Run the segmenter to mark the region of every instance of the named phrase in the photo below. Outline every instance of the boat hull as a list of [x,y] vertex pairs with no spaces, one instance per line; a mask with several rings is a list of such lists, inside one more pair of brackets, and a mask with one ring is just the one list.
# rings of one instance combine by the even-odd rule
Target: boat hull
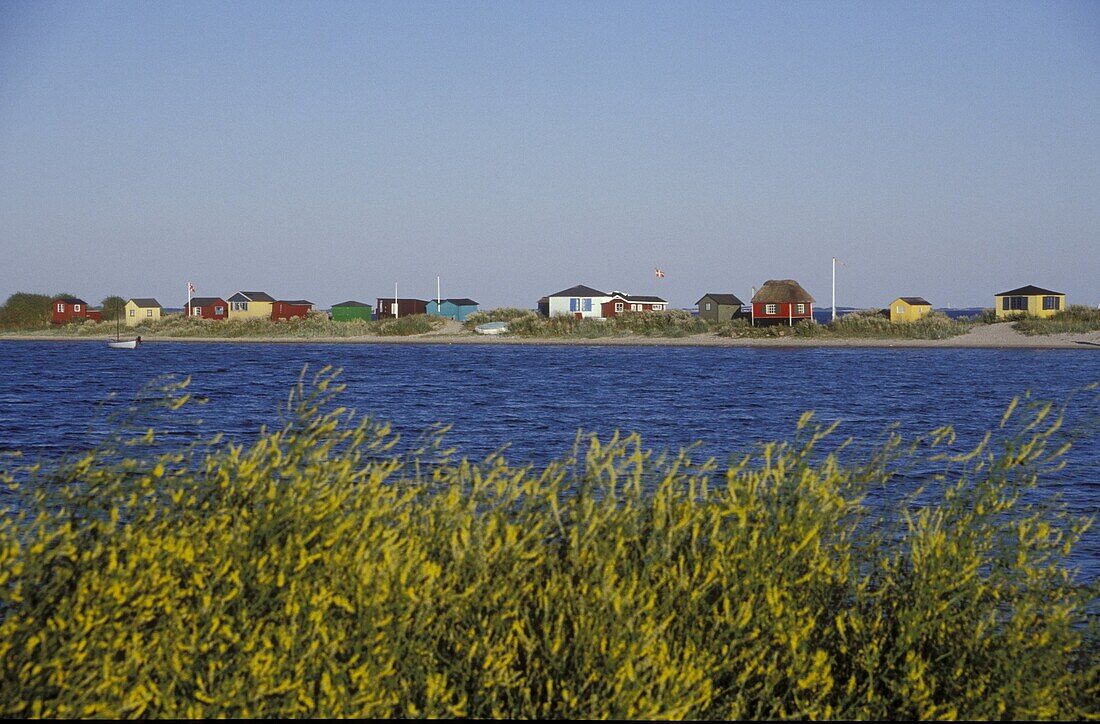
[[138,343],[137,340],[123,340],[121,341],[108,341],[108,347],[112,349],[136,349]]

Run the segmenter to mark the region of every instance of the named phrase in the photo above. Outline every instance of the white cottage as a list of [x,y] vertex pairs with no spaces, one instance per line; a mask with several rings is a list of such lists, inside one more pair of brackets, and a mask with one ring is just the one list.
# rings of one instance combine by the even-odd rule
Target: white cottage
[[572,316],[578,318],[602,318],[602,305],[611,300],[611,295],[605,292],[582,285],[560,291],[547,297],[547,314],[551,317],[562,315]]

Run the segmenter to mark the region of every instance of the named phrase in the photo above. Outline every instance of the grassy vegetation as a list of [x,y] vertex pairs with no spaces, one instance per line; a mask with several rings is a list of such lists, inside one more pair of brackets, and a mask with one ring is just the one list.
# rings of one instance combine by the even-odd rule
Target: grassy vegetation
[[[406,336],[426,333],[441,328],[444,322],[441,318],[425,315],[415,315],[371,321],[364,320],[332,321],[327,314],[314,312],[306,318],[274,321],[265,319],[231,320],[204,320],[173,313],[155,321],[145,321],[134,327],[125,328],[126,334],[153,337],[224,338],[286,338],[299,339],[322,338],[340,338],[369,335],[390,336]],[[86,321],[55,327],[48,324],[38,330],[43,336],[97,337],[114,333],[116,322],[105,318],[101,323]]]
[[559,315],[549,318],[540,316],[530,310],[498,309],[471,315],[464,324],[470,329],[488,321],[508,321],[509,333],[515,336],[531,338],[593,338],[634,336],[657,337],[679,337],[711,331],[712,327],[705,321],[692,316],[689,312],[678,310],[655,312],[625,312],[613,318],[601,320],[587,318],[579,320],[569,316]]
[[1064,333],[1084,333],[1100,331],[1100,310],[1078,305],[1073,305],[1051,317],[1043,319],[1035,317],[1024,317],[1015,322],[1014,327],[1023,334],[1032,335],[1042,335]]
[[764,327],[753,327],[747,319],[737,319],[720,325],[717,331],[718,336],[756,338],[801,337],[848,339],[870,338],[885,339],[945,339],[967,333],[973,324],[966,320],[952,320],[942,313],[934,312],[915,322],[904,324],[891,324],[888,318],[875,309],[843,315],[834,322],[822,325],[814,321],[800,322],[793,326],[779,325]]
[[[111,443],[48,470],[9,467],[1,476],[33,499],[0,519],[0,713],[7,717],[448,716],[551,718],[1076,718],[1097,716],[1100,651],[1094,629],[1096,589],[1078,585],[1064,563],[1087,523],[1023,500],[1060,455],[1058,410],[1048,404],[1012,405],[997,435],[966,455],[953,454],[950,428],[908,442],[894,436],[871,458],[847,464],[806,414],[793,441],[768,445],[721,468],[713,461],[647,452],[638,437],[579,438],[575,454],[543,468],[513,467],[499,453],[479,463],[455,459],[436,436],[416,452],[399,453],[389,428],[333,407],[334,381],[325,373],[290,397],[284,424],[244,444],[209,443],[166,453],[138,418]],[[904,499],[882,517],[863,501],[915,464],[940,468],[917,503]],[[169,389],[163,408],[184,404],[183,389]]]

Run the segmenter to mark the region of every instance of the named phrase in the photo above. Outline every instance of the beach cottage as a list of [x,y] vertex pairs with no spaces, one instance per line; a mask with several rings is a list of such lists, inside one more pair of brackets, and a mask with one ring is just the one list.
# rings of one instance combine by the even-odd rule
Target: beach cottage
[[547,316],[551,317],[561,315],[573,316],[578,319],[585,318],[602,318],[602,305],[610,300],[611,296],[607,293],[584,285],[578,285],[547,296]]
[[433,300],[429,301],[426,308],[426,314],[452,319],[460,322],[465,320],[470,315],[478,310],[478,302],[467,298],[452,298],[439,301]]
[[403,317],[420,314],[426,314],[428,301],[411,298],[392,298],[377,298],[377,318],[382,319],[389,317]]
[[56,298],[52,300],[52,323],[60,325],[76,321],[84,321],[90,319],[96,321],[101,321],[101,312],[90,308],[83,299],[71,298]]
[[124,306],[124,321],[127,326],[136,326],[145,322],[154,322],[160,320],[163,312],[162,307],[155,298],[130,298]]
[[914,322],[926,316],[932,312],[932,305],[926,300],[921,297],[899,297],[891,302],[888,310],[890,323],[901,324]]
[[1019,315],[1029,315],[1043,318],[1052,316],[1066,308],[1065,293],[1045,289],[1032,285],[1021,287],[995,295],[995,313],[997,318],[1004,318]]
[[601,304],[601,317],[606,318],[612,318],[626,312],[640,312],[663,311],[667,309],[667,301],[659,297],[653,296],[644,296],[628,295],[614,290],[609,294],[609,299]]
[[274,302],[272,306],[271,321],[283,321],[295,318],[305,319],[313,307],[313,303],[306,300],[279,300]]
[[217,297],[193,297],[188,304],[184,304],[184,314],[188,317],[203,319],[223,320],[229,318],[227,301]]
[[697,303],[699,318],[714,323],[726,322],[741,315],[743,303],[739,298],[732,294],[726,294],[706,293]]
[[787,324],[792,326],[796,322],[812,319],[812,305],[816,300],[794,280],[786,279],[784,280],[768,280],[752,298],[752,325],[763,326],[778,324]]
[[228,298],[229,306],[229,319],[271,319],[275,299],[264,292],[254,291],[240,291]]
[[331,311],[331,317],[333,321],[350,321],[358,319],[369,321],[372,319],[373,311],[371,305],[353,300],[349,300],[332,306]]

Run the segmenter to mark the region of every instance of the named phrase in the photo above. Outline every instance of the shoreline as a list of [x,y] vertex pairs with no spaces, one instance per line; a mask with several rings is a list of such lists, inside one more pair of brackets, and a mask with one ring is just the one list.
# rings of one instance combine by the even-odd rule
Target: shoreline
[[[143,343],[155,344],[168,343],[199,344],[203,343],[286,344],[391,344],[580,346],[636,346],[766,348],[895,348],[918,349],[1063,349],[1100,350],[1100,332],[1076,333],[1030,336],[1021,334],[1007,325],[987,325],[958,336],[941,340],[894,338],[729,338],[707,333],[675,338],[667,337],[530,338],[503,336],[484,336],[469,332],[440,331],[411,336],[303,337],[258,336],[254,337],[162,337],[143,335]],[[0,334],[0,341],[87,342],[103,343],[107,336],[66,336],[42,334]]]

